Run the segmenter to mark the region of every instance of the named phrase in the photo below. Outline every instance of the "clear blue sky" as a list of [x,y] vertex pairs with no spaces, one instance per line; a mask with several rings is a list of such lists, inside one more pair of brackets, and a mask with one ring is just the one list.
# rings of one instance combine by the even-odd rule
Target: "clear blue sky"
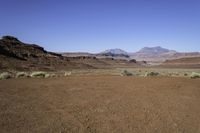
[[200,51],[200,0],[0,0],[0,36],[7,35],[11,35],[15,36],[21,40],[26,42],[39,44],[48,50],[58,52],[71,51],[98,52],[112,48],[120,48],[130,52],[136,51],[145,46],[159,46],[180,51]]

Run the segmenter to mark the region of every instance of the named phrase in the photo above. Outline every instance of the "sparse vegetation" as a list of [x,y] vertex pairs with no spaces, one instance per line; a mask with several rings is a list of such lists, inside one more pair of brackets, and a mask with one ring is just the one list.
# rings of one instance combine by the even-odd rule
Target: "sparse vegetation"
[[11,74],[7,72],[4,72],[0,74],[0,80],[4,79],[8,79],[12,77],[12,75]]
[[28,73],[24,72],[17,72],[16,74],[16,78],[22,78],[29,77]]
[[180,76],[180,73],[176,72],[173,72],[172,75],[173,76],[177,77]]
[[133,73],[130,72],[126,70],[125,69],[122,73],[122,76],[133,76]]
[[46,73],[44,77],[47,78],[51,77],[51,75],[47,73]]
[[145,77],[152,76],[158,76],[160,74],[157,72],[150,71],[152,72],[147,72],[145,73]]
[[70,72],[66,72],[65,71],[64,76],[69,76],[73,73]]
[[33,77],[38,77],[45,78],[49,75],[45,72],[40,71],[36,72],[32,72],[30,76]]
[[199,78],[200,78],[200,73],[192,72],[192,75],[191,73],[190,78],[194,79]]

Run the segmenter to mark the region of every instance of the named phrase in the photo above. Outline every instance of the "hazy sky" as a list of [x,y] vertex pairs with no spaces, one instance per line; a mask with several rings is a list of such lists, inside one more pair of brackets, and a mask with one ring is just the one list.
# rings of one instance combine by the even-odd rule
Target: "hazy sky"
[[145,46],[159,46],[180,51],[200,51],[200,0],[0,0],[0,36],[7,35],[11,35],[15,36],[21,40],[26,42],[38,44],[51,51],[71,51],[98,52],[112,48],[120,48],[130,52],[136,51]]

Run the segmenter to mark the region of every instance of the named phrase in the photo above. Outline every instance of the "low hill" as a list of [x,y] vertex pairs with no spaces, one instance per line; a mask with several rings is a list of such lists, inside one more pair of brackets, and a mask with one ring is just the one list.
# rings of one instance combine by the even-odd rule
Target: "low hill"
[[70,62],[66,57],[65,59],[62,55],[55,53],[46,51],[46,50],[38,45],[24,43],[20,41],[16,38],[11,36],[4,36],[0,41],[0,61],[1,59],[0,65],[0,69],[3,70],[18,70],[22,71],[33,70],[45,70],[49,71],[56,70],[62,70],[78,68],[93,68],[93,67],[86,64]]
[[187,58],[183,58],[171,60],[168,60],[161,64],[160,66],[163,67],[167,67],[171,68],[169,67],[176,68],[200,68],[200,57],[189,57]]
[[26,44],[20,41],[16,38],[11,36],[4,36],[0,41],[0,54],[5,56],[14,58],[22,60],[28,60],[34,58],[47,57],[51,57],[60,58],[63,57],[59,54],[54,53],[50,52],[48,52],[41,47],[35,44]]

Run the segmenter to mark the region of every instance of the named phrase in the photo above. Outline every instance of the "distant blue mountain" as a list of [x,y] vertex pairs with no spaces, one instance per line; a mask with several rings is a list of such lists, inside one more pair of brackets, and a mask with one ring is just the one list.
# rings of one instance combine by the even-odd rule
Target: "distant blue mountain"
[[100,53],[99,54],[99,55],[108,56],[115,57],[119,56],[129,58],[129,54],[125,51],[120,49],[115,48],[117,49],[109,49],[104,51]]
[[158,46],[154,47],[145,47],[138,51],[137,53],[141,53],[150,54],[161,54],[169,52],[175,52],[177,51],[167,49],[165,48],[159,47],[161,46]]

